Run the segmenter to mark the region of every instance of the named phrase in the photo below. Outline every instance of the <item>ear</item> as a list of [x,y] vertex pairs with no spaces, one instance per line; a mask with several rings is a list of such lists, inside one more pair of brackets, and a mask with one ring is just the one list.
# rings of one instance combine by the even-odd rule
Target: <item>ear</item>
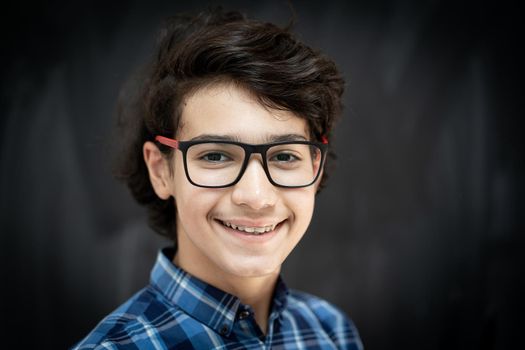
[[172,195],[171,180],[172,177],[170,171],[168,160],[153,142],[148,141],[143,144],[143,155],[149,174],[150,181],[155,192],[160,199],[167,200]]

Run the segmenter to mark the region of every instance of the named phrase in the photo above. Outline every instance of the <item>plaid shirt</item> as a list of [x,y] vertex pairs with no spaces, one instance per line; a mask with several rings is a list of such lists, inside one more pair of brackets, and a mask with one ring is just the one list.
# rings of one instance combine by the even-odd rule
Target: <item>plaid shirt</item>
[[340,311],[325,301],[304,293],[288,290],[280,279],[277,285],[269,319],[267,335],[263,334],[255,321],[252,310],[249,306],[241,304],[239,299],[199,280],[172,264],[170,257],[174,253],[171,248],[159,252],[156,263],[152,271],[150,285],[139,292],[99,323],[95,329],[72,349],[253,349],[362,349],[362,345],[356,329],[350,320]]

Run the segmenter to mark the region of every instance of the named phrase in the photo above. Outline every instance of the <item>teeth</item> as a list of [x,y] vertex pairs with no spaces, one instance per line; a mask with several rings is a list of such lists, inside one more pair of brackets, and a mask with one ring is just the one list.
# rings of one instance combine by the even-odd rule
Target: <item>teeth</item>
[[236,230],[257,235],[268,232],[273,231],[277,225],[277,224],[261,227],[252,227],[237,225],[227,222],[223,222],[224,226],[230,227]]

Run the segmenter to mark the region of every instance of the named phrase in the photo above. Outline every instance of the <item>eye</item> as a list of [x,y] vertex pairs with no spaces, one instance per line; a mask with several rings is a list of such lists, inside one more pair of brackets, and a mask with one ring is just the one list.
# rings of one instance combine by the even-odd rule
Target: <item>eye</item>
[[284,163],[289,163],[300,160],[299,159],[299,158],[289,153],[279,153],[271,157],[270,161],[274,161]]
[[211,153],[207,153],[202,156],[201,159],[205,161],[218,163],[219,162],[225,162],[231,160],[231,158],[224,154],[219,152],[209,152]]

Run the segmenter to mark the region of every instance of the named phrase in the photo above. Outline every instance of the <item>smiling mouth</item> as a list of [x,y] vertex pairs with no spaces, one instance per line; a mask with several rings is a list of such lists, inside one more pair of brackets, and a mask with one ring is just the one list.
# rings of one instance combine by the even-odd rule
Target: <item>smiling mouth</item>
[[265,226],[257,227],[238,225],[226,221],[216,220],[219,222],[224,226],[248,235],[261,235],[272,231],[281,224],[281,222],[279,223]]

